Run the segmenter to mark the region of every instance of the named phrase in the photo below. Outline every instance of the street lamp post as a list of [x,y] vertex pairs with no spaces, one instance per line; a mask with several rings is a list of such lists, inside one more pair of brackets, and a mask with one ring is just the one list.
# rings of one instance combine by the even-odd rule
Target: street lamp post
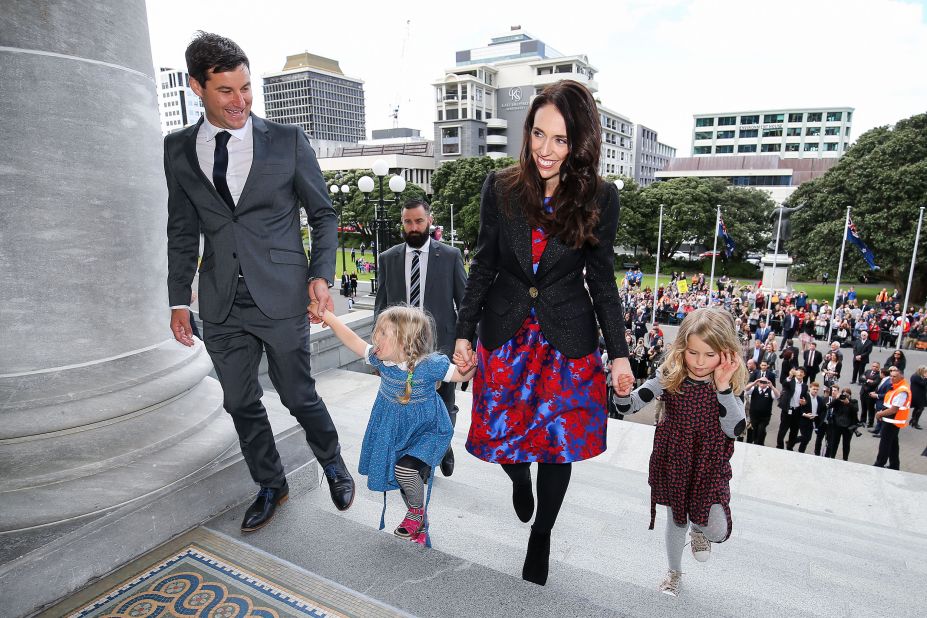
[[[375,205],[374,232],[374,274],[371,280],[371,292],[375,294],[377,290],[378,268],[378,254],[385,248],[384,246],[388,241],[389,222],[387,217],[383,183],[384,178],[389,172],[388,164],[381,159],[374,162],[372,169],[373,173],[378,177],[379,185],[379,195]],[[400,204],[401,194],[405,189],[406,183],[404,178],[398,175],[394,175],[389,178],[388,184],[390,189],[394,194],[395,204]],[[364,193],[365,205],[369,204],[370,193],[374,190],[374,183],[373,179],[365,175],[358,180],[358,189]]]
[[350,187],[346,184],[342,184],[340,187],[336,184],[331,184],[330,189],[333,203],[338,203],[340,207],[339,210],[339,238],[341,254],[342,268],[343,273],[347,273],[346,264],[344,238],[344,228],[343,215],[347,203]]

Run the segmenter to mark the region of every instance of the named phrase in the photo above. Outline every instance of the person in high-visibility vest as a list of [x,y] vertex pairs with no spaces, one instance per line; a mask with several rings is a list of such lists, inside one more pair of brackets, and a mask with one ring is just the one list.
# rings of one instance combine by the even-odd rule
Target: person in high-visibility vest
[[890,374],[892,382],[891,387],[884,397],[884,408],[876,413],[876,418],[881,419],[883,424],[877,457],[874,465],[878,467],[884,467],[887,461],[889,468],[896,470],[900,469],[898,435],[901,428],[907,426],[911,412],[911,390],[901,371],[896,367],[890,367]]

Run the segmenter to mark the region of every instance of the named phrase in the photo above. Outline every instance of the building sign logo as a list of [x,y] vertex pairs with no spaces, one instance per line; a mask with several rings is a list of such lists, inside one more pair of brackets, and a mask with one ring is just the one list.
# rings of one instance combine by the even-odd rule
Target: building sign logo
[[521,89],[517,87],[509,89],[509,95],[512,101],[517,102],[521,101]]

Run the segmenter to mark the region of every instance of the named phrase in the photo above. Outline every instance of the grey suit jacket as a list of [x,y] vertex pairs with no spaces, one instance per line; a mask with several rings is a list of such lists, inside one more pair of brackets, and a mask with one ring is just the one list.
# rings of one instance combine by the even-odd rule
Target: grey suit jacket
[[[457,310],[463,300],[467,279],[460,250],[430,239],[430,244],[424,292],[424,310],[432,315],[435,321],[437,346],[440,351],[450,356],[454,351]],[[408,293],[405,278],[405,260],[406,244],[392,246],[378,257],[378,288],[375,303],[376,316],[388,306],[407,302]]]
[[[303,131],[298,126],[278,124],[253,115],[253,163],[236,207],[231,210],[200,169],[195,147],[196,136],[202,122],[166,137],[164,141],[164,162],[168,191],[168,292],[171,306],[189,304],[198,254],[200,232],[206,237],[199,273],[199,306],[202,319],[212,322],[223,322],[228,315],[234,299],[240,271],[244,276],[251,294],[260,310],[271,319],[289,318],[305,312],[308,304],[307,281],[313,277],[333,281],[337,241],[337,217],[315,156]],[[303,250],[299,221],[299,207],[305,208],[312,231],[311,267]]]

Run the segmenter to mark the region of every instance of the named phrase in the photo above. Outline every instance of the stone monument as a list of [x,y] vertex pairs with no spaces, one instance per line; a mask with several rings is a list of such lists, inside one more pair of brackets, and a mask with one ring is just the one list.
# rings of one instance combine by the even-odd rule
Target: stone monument
[[781,205],[772,212],[770,219],[776,224],[772,239],[768,245],[766,253],[762,259],[763,272],[762,281],[762,289],[769,291],[788,291],[788,269],[795,262],[783,249],[785,241],[791,237],[791,228],[790,217],[792,213],[802,208],[803,204],[796,207],[786,207]]

